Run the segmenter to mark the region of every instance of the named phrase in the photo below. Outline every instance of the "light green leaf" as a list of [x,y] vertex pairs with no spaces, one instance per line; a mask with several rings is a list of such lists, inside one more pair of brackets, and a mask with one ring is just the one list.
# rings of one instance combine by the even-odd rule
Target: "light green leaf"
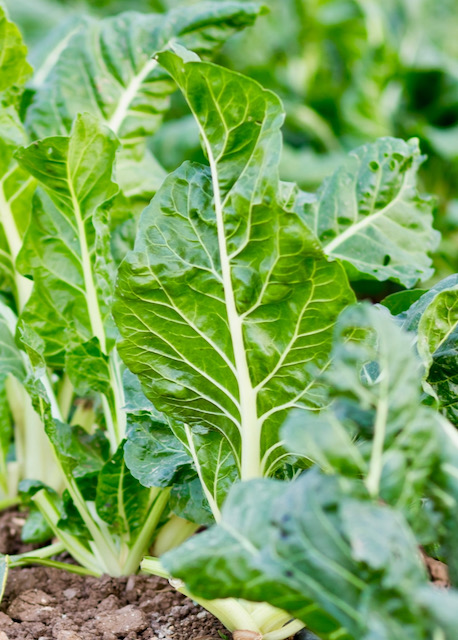
[[113,531],[119,535],[127,534],[131,540],[135,539],[136,534],[140,531],[149,514],[153,497],[150,490],[140,485],[133,477],[126,466],[123,455],[124,443],[121,443],[118,449],[102,468],[98,477],[96,500],[96,506],[97,512],[102,519],[109,524]]
[[[387,506],[371,503],[359,480],[351,481],[324,476],[315,469],[292,483],[278,483],[271,480],[258,480],[233,486],[223,509],[222,520],[218,525],[192,538],[177,549],[162,556],[161,561],[174,577],[184,580],[191,593],[207,599],[237,597],[258,602],[263,601],[285,610],[305,623],[309,629],[325,640],[336,637],[355,640],[401,640],[407,637],[417,640],[433,638],[432,631],[442,623],[437,615],[419,605],[422,591],[429,583],[419,555],[416,541],[402,515]],[[447,597],[440,603],[446,607]],[[443,638],[454,639],[447,633]],[[457,621],[456,611],[452,618]]]
[[23,85],[33,70],[27,62],[27,50],[23,42],[22,37],[17,26],[8,20],[4,8],[0,5],[0,93],[12,87],[17,87]]
[[426,373],[427,391],[438,399],[440,408],[453,423],[458,427],[458,275],[452,275],[438,283],[420,298],[407,312],[403,324],[405,329],[416,332],[418,336],[417,343],[418,351],[426,367]]
[[147,14],[128,12],[102,20],[89,20],[79,28],[67,44],[28,112],[27,121],[28,127],[36,138],[59,134],[68,135],[74,118],[78,113],[89,112],[104,122],[125,143],[131,145],[142,141],[157,129],[164,111],[168,108],[168,98],[174,89],[174,85],[152,57],[157,52],[167,47],[172,42],[179,42],[199,52],[210,52],[220,45],[236,30],[253,23],[259,12],[259,6],[255,2],[205,2],[164,14]]
[[166,179],[150,205],[142,214],[135,250],[127,256],[120,269],[115,316],[123,338],[119,348],[126,365],[140,377],[145,394],[158,409],[190,425],[191,434],[201,427],[218,430],[228,441],[243,478],[273,473],[285,456],[277,431],[286,413],[291,407],[316,408],[322,405],[322,392],[316,381],[316,371],[328,366],[333,327],[339,313],[353,298],[342,266],[325,258],[318,243],[296,211],[287,211],[278,202],[284,200],[277,173],[281,144],[282,107],[277,97],[250,79],[217,66],[199,61],[184,62],[180,56],[168,51],[159,55],[159,60],[179,85],[199,126],[209,166],[186,163]]
[[30,217],[30,201],[35,186],[34,181],[27,172],[18,167],[13,155],[17,148],[26,143],[26,136],[14,105],[16,94],[19,95],[21,85],[26,81],[32,70],[26,60],[27,51],[17,27],[7,19],[4,9],[0,5],[0,92],[4,92],[0,97],[0,290],[11,293],[18,311],[22,309],[30,293],[31,285],[15,270],[15,262],[22,243],[22,238]]
[[381,138],[376,142],[362,147],[350,153],[345,163],[326,180],[317,195],[317,202],[306,209],[305,219],[321,241],[327,255],[346,261],[350,267],[350,275],[360,279],[364,273],[379,280],[393,280],[412,288],[417,282],[426,280],[433,274],[431,258],[427,255],[437,247],[440,235],[432,228],[433,199],[419,195],[416,185],[418,168],[424,159],[420,154],[417,138],[406,142],[392,138]]
[[110,250],[107,217],[102,205],[116,193],[117,187],[112,181],[112,170],[117,143],[113,134],[93,117],[87,114],[77,117],[70,137],[55,137],[45,139],[19,151],[17,157],[21,165],[40,181],[43,189],[35,199],[33,218],[26,234],[17,264],[24,274],[32,275],[35,284],[33,293],[21,317],[21,324],[30,326],[44,341],[45,356],[49,366],[63,367],[65,352],[96,336],[103,352],[108,353],[113,344],[114,333],[110,313],[111,292],[114,274]]

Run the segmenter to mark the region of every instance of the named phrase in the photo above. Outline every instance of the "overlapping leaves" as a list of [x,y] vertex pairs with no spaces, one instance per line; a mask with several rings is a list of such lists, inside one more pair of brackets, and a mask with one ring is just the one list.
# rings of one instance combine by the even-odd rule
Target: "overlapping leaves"
[[[250,79],[208,63],[198,61],[180,48],[181,56],[168,51],[157,57],[180,87],[198,124],[210,166],[186,163],[168,177],[142,216],[134,252],[128,255],[119,271],[118,300],[114,313],[123,338],[119,352],[130,369],[140,377],[145,393],[157,408],[190,425],[188,435],[201,429],[214,429],[226,439],[243,477],[273,473],[284,456],[277,430],[287,410],[293,407],[314,408],[321,405],[322,398],[315,371],[328,365],[332,328],[339,312],[353,297],[341,265],[327,260],[315,238],[296,212],[282,209],[277,168],[281,146],[280,127],[284,118],[279,100]],[[218,456],[213,454],[210,465],[218,486]],[[213,451],[219,450],[222,442],[216,437]]]

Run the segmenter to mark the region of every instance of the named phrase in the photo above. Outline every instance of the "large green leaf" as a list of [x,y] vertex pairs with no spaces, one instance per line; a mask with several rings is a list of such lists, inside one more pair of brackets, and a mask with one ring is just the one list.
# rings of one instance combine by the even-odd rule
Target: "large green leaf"
[[[429,640],[437,627],[442,628],[446,635],[436,636],[453,640],[452,624],[442,625],[437,610],[447,611],[449,597],[435,603],[436,614],[429,613],[422,595],[428,584],[415,539],[401,514],[386,506],[372,503],[359,480],[351,481],[325,476],[314,469],[292,483],[279,483],[265,479],[234,485],[225,504],[221,522],[210,530],[192,538],[179,548],[163,556],[161,560],[173,576],[183,579],[192,593],[203,598],[240,597],[256,601],[266,601],[285,610],[304,621],[309,629],[324,639],[338,637],[357,640],[402,640],[407,637],[417,640]],[[456,609],[452,617],[456,626],[458,618]],[[458,596],[453,592],[453,603]]]
[[323,244],[326,254],[346,261],[350,266],[350,275],[361,278],[363,273],[381,280],[391,279],[412,288],[418,280],[426,280],[432,275],[431,260],[428,254],[438,246],[439,235],[432,227],[432,199],[419,195],[416,185],[418,168],[424,159],[420,152],[417,139],[406,142],[392,138],[383,138],[372,144],[366,145],[350,153],[345,163],[326,180],[318,193],[316,202],[306,210],[306,220]]
[[33,218],[27,231],[18,261],[20,268],[24,274],[32,276],[35,284],[33,293],[22,315],[21,323],[30,326],[43,338],[46,360],[50,366],[63,367],[65,351],[96,337],[104,354],[108,352],[113,341],[114,332],[110,319],[110,293],[114,276],[110,251],[107,217],[102,205],[116,193],[117,187],[112,181],[112,170],[117,143],[113,133],[92,116],[87,114],[77,117],[70,137],[54,137],[45,139],[19,151],[17,157],[21,165],[40,181],[43,189],[35,198]]
[[[115,317],[123,338],[118,349],[127,366],[140,377],[144,392],[157,408],[188,424],[191,437],[203,427],[217,430],[228,442],[243,478],[273,473],[285,456],[277,431],[290,407],[316,408],[322,405],[322,394],[315,373],[328,365],[333,326],[340,310],[354,299],[342,267],[323,256],[320,246],[299,215],[280,206],[284,199],[277,173],[281,144],[282,107],[277,97],[248,78],[193,57],[187,62],[173,52],[160,53],[158,61],[170,72],[184,94],[198,124],[210,166],[186,163],[168,177],[142,216],[134,251],[127,256],[119,271]],[[186,59],[190,54],[180,49]]]
[[452,275],[438,283],[422,296],[406,313],[403,325],[407,330],[418,332],[417,346],[427,371],[428,390],[438,399],[440,407],[451,421],[458,427],[458,275]]
[[27,116],[28,127],[36,138],[59,134],[68,135],[74,118],[78,113],[89,112],[103,121],[127,144],[136,144],[157,129],[168,103],[167,98],[174,89],[174,85],[152,57],[157,52],[165,48],[172,42],[179,42],[198,52],[211,52],[236,30],[253,23],[259,12],[259,5],[252,2],[204,2],[164,14],[147,14],[128,12],[102,20],[88,19],[69,40],[43,86],[37,93]]
[[[87,18],[75,25],[58,46],[45,80],[38,89],[27,113],[27,127],[33,137],[38,138],[53,135],[69,135],[74,118],[80,113],[88,112],[105,124],[118,136],[122,143],[117,155],[117,180],[121,190],[112,205],[113,242],[116,259],[123,259],[126,249],[132,249],[138,215],[148,203],[166,175],[164,171],[145,146],[145,138],[157,130],[168,107],[170,94],[175,90],[175,85],[152,56],[173,42],[180,42],[199,52],[211,54],[234,32],[253,23],[260,10],[260,6],[252,2],[229,1],[224,3],[203,2],[163,14],[148,14],[129,12],[100,20]],[[115,225],[124,222],[118,229]]]

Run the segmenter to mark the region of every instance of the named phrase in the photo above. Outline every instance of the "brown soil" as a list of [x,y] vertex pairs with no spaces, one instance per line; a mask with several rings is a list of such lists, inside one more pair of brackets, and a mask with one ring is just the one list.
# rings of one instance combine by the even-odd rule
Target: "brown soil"
[[[3,601],[0,607],[0,640],[221,640],[220,631],[225,638],[231,636],[214,617],[174,590],[166,580],[149,576],[134,576],[119,579],[83,577],[57,570],[41,567],[28,567],[10,571]],[[13,509],[0,514],[0,553],[15,554],[31,550],[33,545],[24,545],[19,538],[25,515]]]

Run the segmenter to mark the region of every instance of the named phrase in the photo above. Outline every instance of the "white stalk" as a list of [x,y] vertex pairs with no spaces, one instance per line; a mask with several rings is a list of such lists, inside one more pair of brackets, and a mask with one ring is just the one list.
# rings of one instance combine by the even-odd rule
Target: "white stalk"
[[261,427],[257,414],[257,394],[251,382],[243,336],[242,318],[237,311],[234,291],[232,283],[230,260],[228,254],[225,234],[223,209],[218,177],[217,165],[210,145],[201,127],[201,133],[204,140],[211,171],[214,195],[214,202],[217,226],[217,231],[225,300],[229,327],[232,339],[240,398],[242,451],[241,462],[241,479],[246,480],[262,476],[261,463]]
[[147,77],[154,69],[158,64],[156,60],[150,59],[144,66],[138,75],[134,76],[131,80],[123,93],[113,114],[108,122],[108,126],[112,129],[115,134],[119,135],[121,127],[126,117],[130,107],[142,84]]

